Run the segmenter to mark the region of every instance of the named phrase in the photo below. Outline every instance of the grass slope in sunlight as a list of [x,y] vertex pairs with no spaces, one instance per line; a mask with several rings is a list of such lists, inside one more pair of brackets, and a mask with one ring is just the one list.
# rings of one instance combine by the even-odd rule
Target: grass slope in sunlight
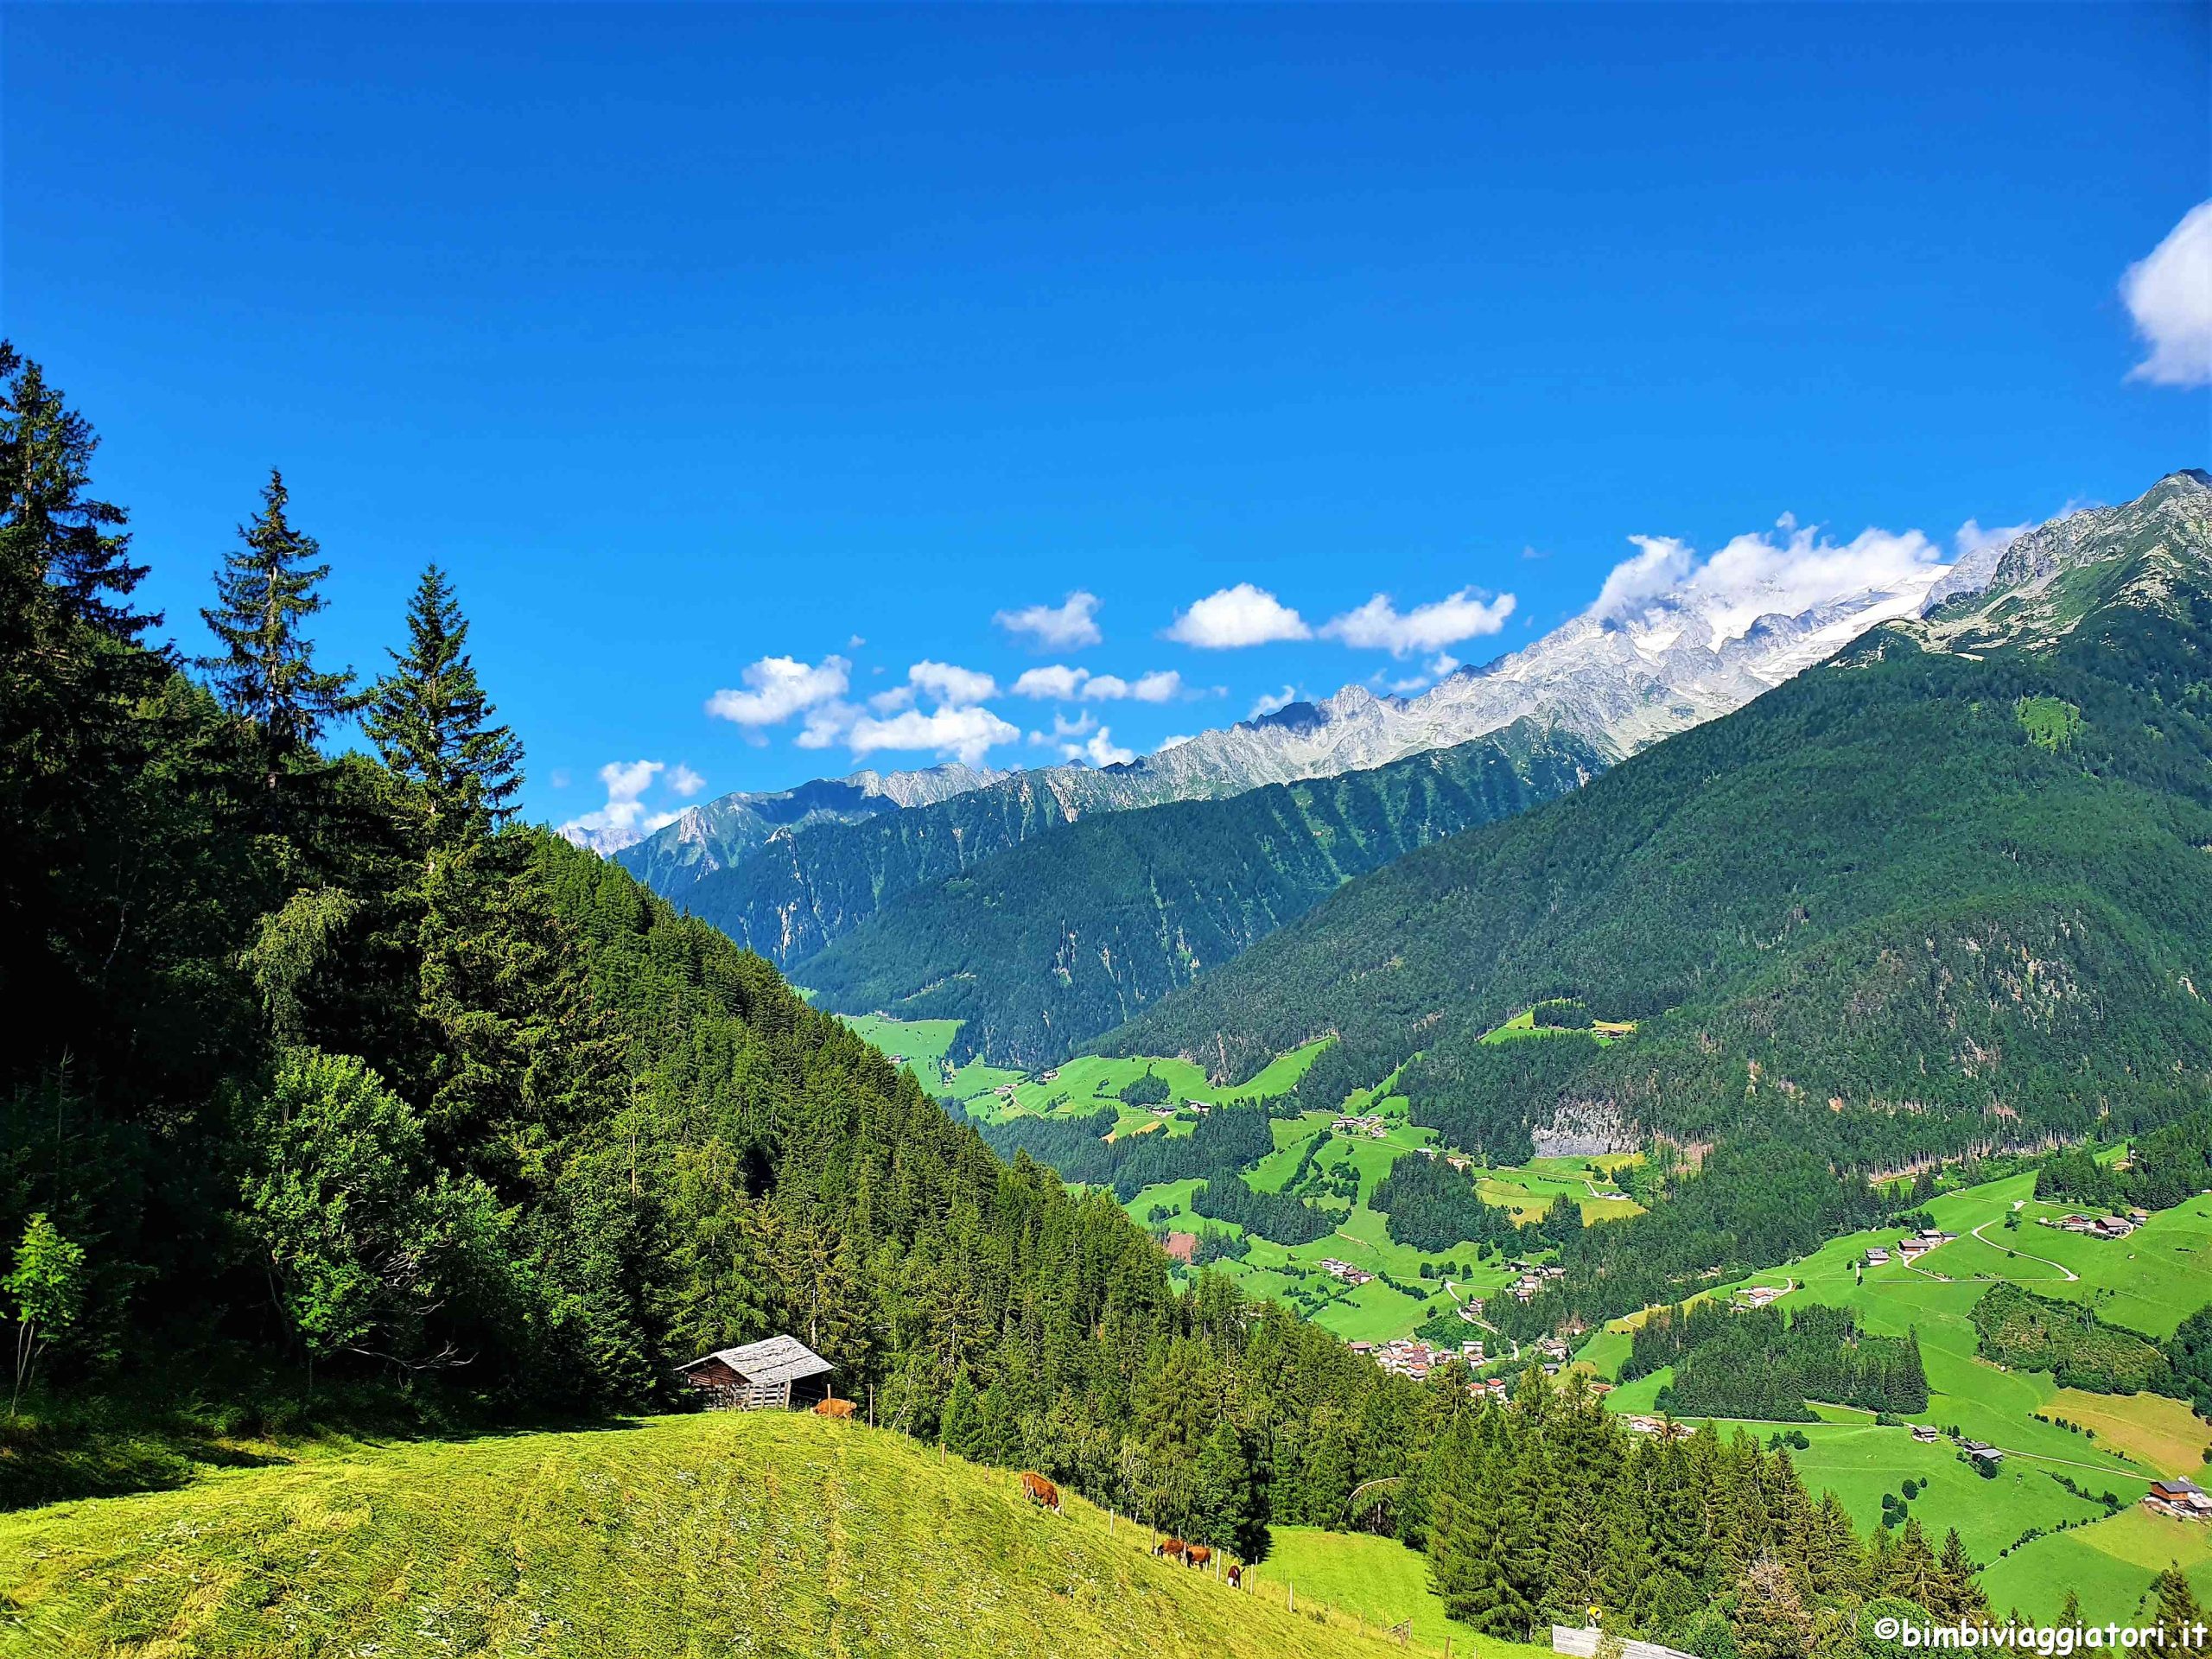
[[796,1414],[715,1414],[654,1419],[609,1430],[429,1442],[215,1477],[175,1491],[74,1503],[0,1517],[0,1654],[219,1656],[373,1652],[384,1659],[478,1651],[594,1659],[609,1655],[964,1656],[1159,1655],[1312,1659],[1399,1651],[1358,1635],[1355,1618],[1301,1601],[1298,1611],[1149,1557],[1148,1534],[1071,1497],[1056,1516],[1023,1499],[1013,1472],[946,1461],[903,1437]]

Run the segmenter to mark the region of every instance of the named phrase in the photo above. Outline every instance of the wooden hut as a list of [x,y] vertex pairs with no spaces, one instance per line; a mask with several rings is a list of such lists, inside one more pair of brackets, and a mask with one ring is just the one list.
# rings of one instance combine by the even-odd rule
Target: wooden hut
[[678,1373],[689,1386],[706,1393],[709,1409],[749,1410],[810,1407],[829,1395],[828,1378],[836,1369],[791,1335],[779,1335],[753,1344],[717,1351],[678,1368]]

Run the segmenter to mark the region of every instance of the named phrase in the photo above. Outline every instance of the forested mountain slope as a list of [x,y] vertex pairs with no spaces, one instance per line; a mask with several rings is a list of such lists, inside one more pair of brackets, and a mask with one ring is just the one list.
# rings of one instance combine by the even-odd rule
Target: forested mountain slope
[[1226,800],[1173,804],[1090,818],[1027,840],[964,875],[911,893],[792,971],[831,1008],[963,1020],[953,1054],[1034,1067],[1052,1064],[1193,977],[1225,962],[1354,876],[1446,835],[1515,813],[1578,786],[1605,765],[1597,751],[1573,735],[1525,728],[1365,772],[1252,791]]
[[[1300,1088],[1314,1103],[1399,1067],[1415,1114],[1463,1145],[1510,1149],[1553,1123],[1693,1133],[1757,1125],[1826,1145],[1867,1165],[1980,1141],[2161,1121],[2205,1100],[2212,1077],[2212,485],[2177,473],[2138,501],[2030,543],[1987,593],[1955,599],[1925,621],[1885,626],[1738,713],[1646,750],[1563,800],[1429,847],[1351,884],[1311,914],[1107,1039],[1106,1052],[1177,1052],[1232,1073],[1328,1031],[1341,1035]],[[1643,1024],[1630,1041],[1484,1045],[1476,1039],[1520,1007],[1557,995]]]
[[[308,631],[326,568],[274,479],[214,597],[238,646],[209,664],[213,691],[147,640],[123,512],[92,490],[92,433],[35,368],[0,353],[0,991],[16,1019],[0,1058],[0,1256],[29,1384],[0,1430],[0,1506],[96,1485],[71,1452],[110,1412],[183,1410],[194,1395],[232,1415],[373,1393],[402,1416],[414,1400],[458,1397],[484,1415],[610,1408],[678,1398],[671,1367],[720,1345],[791,1331],[835,1364],[842,1393],[874,1391],[883,1420],[988,1461],[1023,1461],[1198,1535],[1253,1547],[1268,1515],[1339,1523],[1344,1481],[1402,1471],[1414,1450],[1420,1396],[1316,1330],[1211,1281],[1179,1289],[1165,1256],[1107,1196],[1077,1196],[1035,1165],[1007,1165],[836,1017],[809,1008],[767,964],[583,850],[505,823],[522,755],[474,671],[458,600],[434,567],[419,583],[391,671],[367,689],[317,662]],[[362,700],[376,756],[323,754],[316,736]]]

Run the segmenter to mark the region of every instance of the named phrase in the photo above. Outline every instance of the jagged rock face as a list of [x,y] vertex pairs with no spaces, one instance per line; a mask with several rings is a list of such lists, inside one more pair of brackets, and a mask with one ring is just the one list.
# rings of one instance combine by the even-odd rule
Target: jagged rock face
[[842,779],[810,780],[785,791],[733,793],[683,810],[658,832],[611,844],[587,841],[602,854],[609,854],[656,892],[674,893],[754,850],[775,835],[813,823],[854,822],[903,807],[926,804],[982,786],[1007,774],[956,764],[887,774],[864,769]]
[[2088,616],[2116,608],[2141,610],[2171,607],[2185,582],[2201,585],[2212,541],[2212,475],[2195,468],[2171,473],[2143,496],[2121,505],[2079,511],[2021,536],[2008,545],[1985,587],[1975,592],[1941,595],[1912,632],[1923,645],[1972,652],[2002,645],[2056,642]]

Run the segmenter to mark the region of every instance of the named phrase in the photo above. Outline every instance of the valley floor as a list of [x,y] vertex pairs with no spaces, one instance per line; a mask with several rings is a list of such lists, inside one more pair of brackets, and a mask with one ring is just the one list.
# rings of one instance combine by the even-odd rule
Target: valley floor
[[[1808,1487],[1834,1490],[1862,1530],[1880,1523],[1882,1496],[1914,1479],[1922,1491],[1906,1507],[1936,1534],[1956,1526],[1995,1607],[2049,1620],[2072,1588],[2091,1619],[2129,1621],[2154,1573],[2172,1560],[2183,1566],[2201,1598],[2212,1592],[2212,1526],[2156,1516],[2136,1507],[2154,1477],[2211,1479],[2212,1428],[2177,1400],[2061,1390],[2049,1373],[2014,1373],[1979,1357],[1968,1311],[1993,1282],[2012,1279],[2045,1296],[2085,1303],[2113,1323],[2161,1337],[2212,1294],[2212,1196],[2164,1211],[2126,1240],[2091,1239],[2036,1224],[2069,1208],[2036,1202],[2030,1174],[1936,1196],[1926,1205],[1939,1228],[1960,1236],[1910,1263],[1858,1267],[1869,1246],[1897,1244],[1896,1226],[1836,1239],[1809,1257],[1751,1277],[1745,1285],[1796,1286],[1781,1301],[1848,1306],[1872,1335],[1916,1334],[1930,1388],[1929,1407],[1912,1419],[2002,1447],[2007,1455],[1993,1480],[1974,1472],[1949,1438],[1916,1443],[1907,1426],[1878,1427],[1869,1414],[1821,1406],[1816,1425],[1744,1424],[1762,1438],[1795,1427],[1811,1444],[1792,1455]],[[1613,1377],[1629,1353],[1626,1320],[1586,1342],[1578,1357]],[[1650,1412],[1670,1374],[1662,1370],[1614,1389],[1605,1404],[1619,1413]],[[2100,1500],[2109,1491],[2123,1506],[2115,1515]],[[2003,1224],[2017,1208],[2019,1226]]]

